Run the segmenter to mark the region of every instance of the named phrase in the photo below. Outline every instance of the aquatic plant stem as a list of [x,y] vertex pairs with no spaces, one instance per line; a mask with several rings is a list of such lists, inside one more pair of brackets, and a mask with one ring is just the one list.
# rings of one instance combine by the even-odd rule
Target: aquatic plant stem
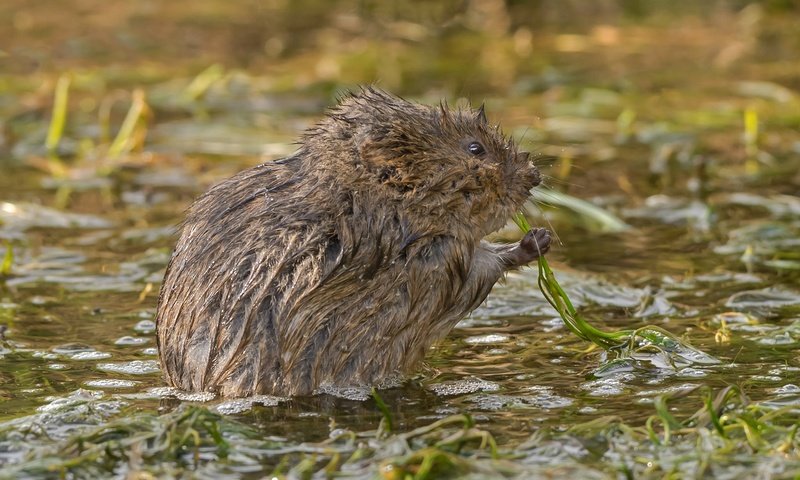
[[394,424],[392,416],[387,405],[379,395],[376,388],[373,387],[371,391],[371,395],[377,407],[383,415],[384,425],[385,430],[387,434],[391,434],[394,429]]
[[116,137],[109,148],[108,153],[109,157],[116,158],[130,150],[133,145],[132,139],[136,127],[147,108],[144,91],[141,88],[133,91],[131,106],[126,115]]
[[69,92],[71,80],[71,75],[65,74],[58,78],[55,90],[52,116],[47,135],[45,144],[48,154],[55,155],[57,149],[63,134],[66,122]]
[[10,275],[12,266],[14,259],[13,247],[10,242],[6,241],[5,244],[5,253],[3,257],[2,262],[0,262],[0,277],[6,277]]

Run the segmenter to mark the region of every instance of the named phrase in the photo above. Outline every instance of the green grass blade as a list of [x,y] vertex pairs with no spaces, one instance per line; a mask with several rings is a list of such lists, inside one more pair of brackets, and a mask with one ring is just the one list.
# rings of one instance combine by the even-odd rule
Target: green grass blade
[[5,277],[10,275],[12,266],[14,259],[13,246],[8,242],[6,242],[6,249],[5,253],[3,257],[2,263],[0,263],[0,277]]
[[66,121],[69,92],[71,77],[65,74],[58,79],[55,90],[52,116],[47,135],[45,145],[48,152],[52,154],[56,151],[64,132]]
[[109,157],[116,158],[130,150],[133,143],[132,141],[134,132],[146,108],[145,95],[143,90],[138,89],[133,92],[132,104],[129,109],[117,135],[109,148],[108,153]]
[[387,405],[379,395],[376,388],[372,388],[371,395],[377,407],[380,411],[383,416],[385,429],[387,434],[391,434],[394,429],[394,425],[393,418],[389,409]]

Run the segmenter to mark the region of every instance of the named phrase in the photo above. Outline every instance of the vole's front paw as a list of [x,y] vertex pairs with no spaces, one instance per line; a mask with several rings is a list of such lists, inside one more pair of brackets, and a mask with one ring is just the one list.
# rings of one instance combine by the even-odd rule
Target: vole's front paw
[[549,250],[551,241],[550,232],[544,228],[534,228],[529,231],[526,234],[519,243],[519,248],[524,255],[525,258],[520,259],[522,264],[526,264],[544,254]]
[[506,267],[510,269],[517,268],[524,266],[546,253],[549,249],[551,241],[550,232],[543,228],[533,228],[523,237],[517,245],[505,247],[501,259]]

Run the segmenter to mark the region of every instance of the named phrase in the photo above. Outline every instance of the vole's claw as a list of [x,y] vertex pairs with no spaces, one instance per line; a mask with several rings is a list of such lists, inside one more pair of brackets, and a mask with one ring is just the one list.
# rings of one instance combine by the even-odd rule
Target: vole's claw
[[546,253],[549,249],[551,242],[551,236],[549,230],[542,228],[533,228],[520,240],[519,244],[515,246],[506,253],[503,259],[508,268],[518,268],[528,264]]
[[520,246],[527,254],[531,255],[530,260],[532,260],[544,254],[549,250],[551,241],[550,232],[544,228],[534,228],[527,232],[526,234],[520,242]]

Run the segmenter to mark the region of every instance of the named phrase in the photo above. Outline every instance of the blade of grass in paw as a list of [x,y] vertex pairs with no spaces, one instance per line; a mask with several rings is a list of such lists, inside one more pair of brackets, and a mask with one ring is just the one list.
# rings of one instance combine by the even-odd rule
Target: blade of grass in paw
[[[558,313],[567,328],[578,337],[595,344],[608,351],[613,351],[619,357],[629,357],[653,348],[666,355],[673,368],[679,368],[691,364],[717,364],[719,360],[681,341],[670,333],[658,327],[649,325],[635,330],[622,330],[607,332],[594,327],[581,316],[556,278],[545,257],[541,255],[538,260],[538,268],[539,272],[538,285],[546,300]],[[531,226],[520,211],[512,219],[523,232],[529,231]]]

